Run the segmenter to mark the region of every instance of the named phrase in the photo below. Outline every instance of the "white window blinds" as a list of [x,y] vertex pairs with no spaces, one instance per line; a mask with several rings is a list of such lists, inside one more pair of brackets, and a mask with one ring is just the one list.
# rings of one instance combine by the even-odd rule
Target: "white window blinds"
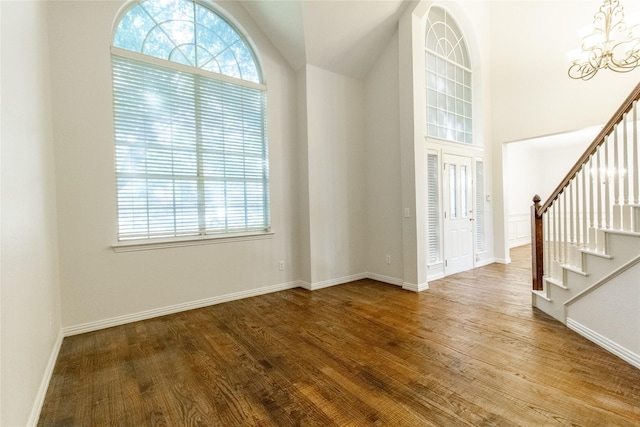
[[202,73],[191,73],[113,54],[113,76],[119,240],[174,237],[268,230],[270,226],[268,191],[268,167],[265,131],[265,94],[263,89],[206,76]]

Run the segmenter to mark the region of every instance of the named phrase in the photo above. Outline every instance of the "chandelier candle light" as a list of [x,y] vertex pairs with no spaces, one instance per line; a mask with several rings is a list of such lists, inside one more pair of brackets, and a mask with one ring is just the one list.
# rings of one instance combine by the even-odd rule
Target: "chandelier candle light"
[[580,31],[582,43],[581,49],[577,49],[569,53],[569,59],[572,63],[568,70],[569,76],[574,79],[590,80],[600,69],[607,68],[616,72],[627,72],[631,71],[640,65],[640,24],[627,25],[619,0],[604,0],[602,5],[594,16],[594,21],[592,25]]

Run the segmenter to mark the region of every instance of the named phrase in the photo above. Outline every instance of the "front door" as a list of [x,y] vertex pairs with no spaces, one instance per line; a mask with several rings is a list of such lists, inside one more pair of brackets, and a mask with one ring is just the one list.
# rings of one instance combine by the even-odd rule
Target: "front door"
[[444,274],[448,275],[472,269],[474,264],[473,245],[473,224],[474,220],[472,206],[472,159],[468,157],[444,154],[443,158],[444,162],[443,187],[444,221],[444,251],[445,259]]

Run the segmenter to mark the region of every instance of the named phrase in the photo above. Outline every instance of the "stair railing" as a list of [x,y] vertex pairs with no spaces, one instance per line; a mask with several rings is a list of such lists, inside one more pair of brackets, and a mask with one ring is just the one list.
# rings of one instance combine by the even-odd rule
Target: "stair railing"
[[640,158],[638,143],[638,102],[640,98],[640,83],[629,95],[546,201],[542,205],[539,195],[534,196],[531,210],[532,238],[532,270],[533,290],[544,291],[544,278],[562,280],[562,267],[581,265],[580,251],[606,253],[604,230],[633,230],[640,218],[634,218],[632,206],[640,204]]

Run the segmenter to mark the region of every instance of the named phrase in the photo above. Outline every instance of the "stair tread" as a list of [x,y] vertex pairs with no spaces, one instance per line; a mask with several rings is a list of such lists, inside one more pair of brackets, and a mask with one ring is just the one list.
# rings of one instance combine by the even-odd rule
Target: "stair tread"
[[640,232],[624,230],[604,229],[603,230],[606,234],[607,233],[622,235],[640,237]]
[[613,256],[610,255],[605,253],[589,249],[580,249],[580,250],[582,253],[591,255],[607,259],[613,259]]
[[569,290],[568,289],[561,280],[551,277],[544,277],[543,279],[549,283],[562,289],[567,290]]
[[549,302],[552,302],[552,299],[548,298],[545,291],[532,290],[532,293],[545,300]]
[[575,273],[586,277],[590,275],[589,274],[581,269],[580,267],[567,264],[561,264],[560,266],[566,270],[571,271]]

